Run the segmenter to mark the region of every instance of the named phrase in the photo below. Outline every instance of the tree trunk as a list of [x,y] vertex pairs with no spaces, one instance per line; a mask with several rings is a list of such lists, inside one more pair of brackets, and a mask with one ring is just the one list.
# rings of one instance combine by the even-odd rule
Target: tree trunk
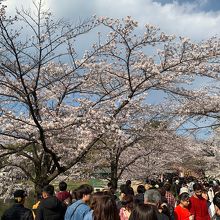
[[50,182],[45,179],[40,179],[36,181],[34,186],[35,188],[35,193],[36,195],[41,194],[44,187],[45,186],[49,184],[49,183]]
[[112,186],[116,189],[117,189],[118,183],[118,175],[117,177],[118,168],[117,164],[113,161],[111,163],[111,173],[110,174]]

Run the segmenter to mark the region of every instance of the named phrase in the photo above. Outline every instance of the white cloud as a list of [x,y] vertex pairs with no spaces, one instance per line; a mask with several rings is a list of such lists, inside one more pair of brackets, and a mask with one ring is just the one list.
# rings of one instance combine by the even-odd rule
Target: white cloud
[[[180,36],[186,36],[198,40],[205,39],[216,35],[220,36],[220,31],[219,27],[220,21],[220,11],[216,12],[210,12],[198,11],[198,8],[202,5],[204,6],[207,2],[207,0],[198,0],[193,3],[189,3],[180,4],[175,2],[163,5],[157,2],[153,2],[152,0],[61,0],[45,0],[46,6],[50,7],[57,16],[69,19],[87,18],[94,14],[120,18],[130,15],[139,21],[140,25],[147,23],[151,23],[160,27],[163,31]],[[18,7],[23,4],[25,8],[31,6],[31,0],[8,0],[7,4],[10,11],[17,5]]]

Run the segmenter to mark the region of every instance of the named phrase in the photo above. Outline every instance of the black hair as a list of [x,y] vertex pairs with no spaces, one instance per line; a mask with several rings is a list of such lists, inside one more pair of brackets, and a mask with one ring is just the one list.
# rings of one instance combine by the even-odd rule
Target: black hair
[[179,197],[179,201],[185,201],[189,199],[189,194],[186,192],[184,192],[180,194]]
[[166,191],[170,191],[171,187],[171,184],[169,183],[165,183],[164,186],[163,186]]
[[66,191],[67,189],[67,183],[63,181],[62,180],[59,184],[59,190],[62,191]]
[[92,186],[87,184],[82,184],[84,185],[79,186],[76,191],[77,197],[78,199],[82,199],[83,197],[83,195],[87,195],[92,193],[93,191],[93,187]]
[[219,192],[214,196],[213,201],[214,205],[216,205],[220,210],[220,192]]
[[54,194],[54,186],[52,185],[47,185],[43,188],[43,192],[46,192],[49,196],[53,196]]
[[137,190],[138,193],[145,193],[146,189],[145,189],[144,185],[138,185]]
[[193,190],[195,191],[204,189],[203,188],[203,187],[200,183],[196,183],[193,185]]
[[131,184],[131,180],[127,180],[126,183],[127,186],[130,186]]
[[120,187],[121,194],[122,193],[123,193],[127,195],[134,195],[134,191],[133,188],[128,185],[124,184],[123,183]]
[[138,204],[135,208],[131,213],[129,220],[156,220],[157,218],[156,210],[154,206],[147,204]]

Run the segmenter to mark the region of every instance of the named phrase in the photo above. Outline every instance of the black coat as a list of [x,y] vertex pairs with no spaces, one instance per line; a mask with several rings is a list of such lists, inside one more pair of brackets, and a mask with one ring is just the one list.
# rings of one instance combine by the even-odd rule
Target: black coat
[[13,206],[5,211],[1,218],[1,220],[33,220],[32,210],[31,212],[31,210],[26,208],[21,204],[14,204]]
[[66,207],[63,203],[54,196],[53,196],[42,200],[38,209],[37,212],[36,220],[63,220],[65,215]]

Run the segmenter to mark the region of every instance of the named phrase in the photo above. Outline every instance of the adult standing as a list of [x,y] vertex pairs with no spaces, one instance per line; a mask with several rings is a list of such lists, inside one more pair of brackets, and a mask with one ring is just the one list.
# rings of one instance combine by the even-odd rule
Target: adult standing
[[31,210],[24,207],[25,199],[27,195],[24,190],[16,190],[14,193],[14,202],[15,202],[12,207],[11,207],[5,211],[1,218],[1,220],[33,220],[32,210],[31,212]]
[[68,207],[65,216],[65,220],[83,220],[86,214],[91,210],[89,206],[86,204],[89,202],[91,194],[93,191],[93,187],[87,184],[82,184],[76,191],[76,192],[78,200]]
[[89,212],[88,212],[83,220],[120,220],[119,217],[119,215],[115,200],[114,199],[111,195],[100,195],[102,196],[97,196],[92,208],[94,209]]
[[48,185],[43,188],[42,197],[43,198],[41,201],[38,209],[37,212],[36,220],[63,220],[64,218],[66,208],[63,203],[54,196],[54,186],[52,185]]
[[213,216],[212,217],[213,220],[220,220],[220,192],[216,194],[215,195],[213,199],[213,204],[215,212],[215,215]]
[[67,183],[63,181],[62,180],[59,184],[59,189],[60,191],[56,193],[56,197],[67,206],[69,206],[70,205],[72,201],[72,197],[70,193],[70,192],[67,191]]
[[192,215],[194,215],[194,220],[210,220],[210,218],[208,210],[207,201],[202,197],[202,193],[203,187],[200,183],[196,183],[193,185],[193,189],[194,193],[190,198],[190,200],[189,209]]
[[137,205],[133,211],[132,212],[130,216],[129,220],[156,220],[158,219],[157,216],[155,208],[153,206],[146,204],[137,204]]
[[175,220],[193,220],[194,218],[194,217],[190,212],[188,209],[189,203],[190,202],[189,199],[189,194],[185,192],[183,192],[183,193],[179,195],[179,198],[180,204],[176,206],[174,212]]
[[155,209],[157,217],[158,220],[166,220],[170,219],[164,214],[159,212],[159,209],[158,209],[161,203],[161,195],[159,191],[155,189],[150,189],[146,191],[144,195],[144,203],[146,204],[153,205],[153,206]]

